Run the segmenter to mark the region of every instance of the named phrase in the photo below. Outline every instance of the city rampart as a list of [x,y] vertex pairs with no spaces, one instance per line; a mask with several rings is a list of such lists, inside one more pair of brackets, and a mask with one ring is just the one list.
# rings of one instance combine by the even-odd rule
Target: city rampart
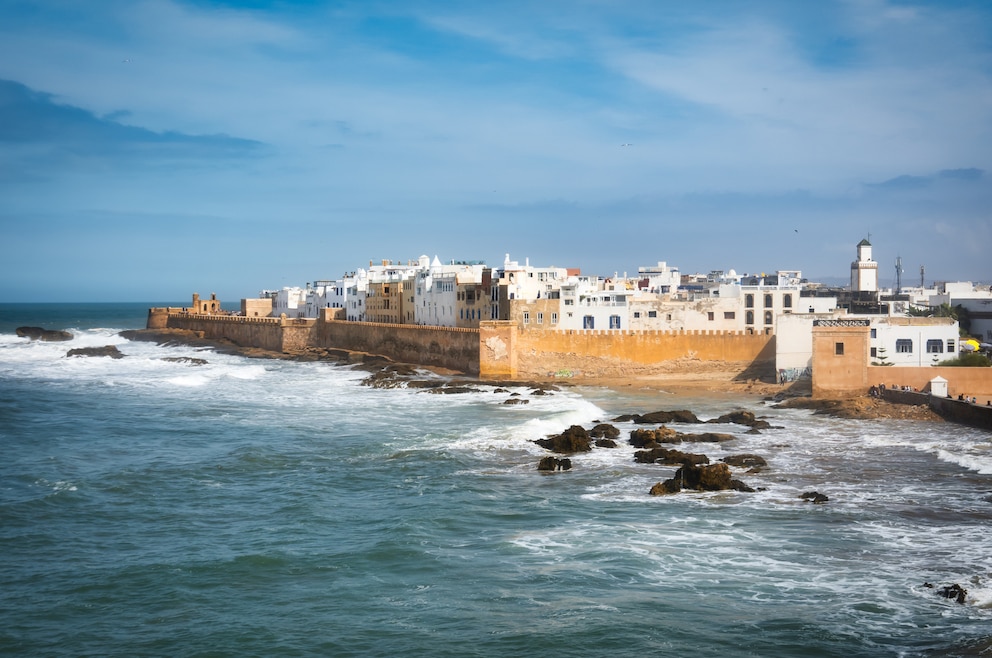
[[316,322],[311,335],[311,347],[337,348],[382,355],[399,362],[443,368],[474,375],[479,375],[479,329],[379,323],[339,321]]
[[481,372],[484,376],[538,378],[552,376],[602,378],[651,374],[705,372],[716,370],[755,379],[774,376],[774,336],[741,332],[694,331],[564,330],[520,329],[514,322],[483,322],[480,327]]

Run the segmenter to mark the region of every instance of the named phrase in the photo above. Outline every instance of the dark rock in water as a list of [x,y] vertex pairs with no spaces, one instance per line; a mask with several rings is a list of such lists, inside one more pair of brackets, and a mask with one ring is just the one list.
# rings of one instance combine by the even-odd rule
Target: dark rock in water
[[767,461],[763,458],[757,455],[751,454],[740,454],[738,455],[733,455],[722,458],[719,460],[721,461],[735,467],[748,467],[750,468],[767,466]]
[[600,438],[595,441],[595,446],[603,448],[614,448],[619,447],[615,440],[604,438]]
[[707,423],[729,424],[737,424],[747,426],[751,428],[751,433],[757,433],[757,430],[772,428],[771,424],[764,420],[757,419],[752,411],[738,410],[707,421]]
[[428,389],[428,392],[434,394],[452,394],[475,393],[481,392],[479,389],[471,387],[461,386],[442,386],[440,387],[432,387]]
[[647,448],[654,447],[660,443],[680,443],[681,439],[676,431],[670,428],[662,426],[656,429],[636,429],[631,431],[628,443],[633,446],[639,448]]
[[513,405],[522,404],[524,405],[529,404],[529,400],[522,398],[512,398],[512,397],[503,402],[504,405]]
[[706,455],[684,452],[672,449],[662,448],[659,447],[648,450],[640,451],[635,452],[634,457],[636,463],[658,463],[663,465],[698,464],[709,464],[709,459]]
[[116,359],[124,358],[124,356],[114,344],[101,347],[96,347],[76,348],[72,349],[67,352],[67,357],[85,356],[92,357],[108,357]]
[[205,359],[190,357],[162,357],[161,360],[163,361],[177,363],[183,363],[196,366],[205,365],[208,363]]
[[510,392],[506,389],[502,388],[497,388],[492,392],[497,393],[506,393]]
[[830,499],[826,495],[813,491],[802,493],[799,497],[804,500],[817,504],[821,504],[826,502]]
[[45,342],[63,342],[73,339],[73,335],[69,332],[61,330],[50,330],[39,327],[35,327],[23,326],[16,329],[16,335],[20,337],[26,337],[32,340],[39,340]]
[[592,451],[591,439],[587,431],[582,427],[577,425],[573,425],[559,435],[555,435],[544,439],[535,440],[534,443],[554,452],[567,454],[571,453]]
[[711,491],[734,490],[745,492],[755,491],[739,480],[735,480],[730,477],[730,470],[727,464],[721,463],[706,465],[699,465],[686,462],[676,473],[673,478],[654,485],[650,491],[651,495],[660,495],[679,492],[684,489],[699,491]]
[[731,441],[736,439],[736,437],[730,434],[707,432],[706,433],[690,434],[680,434],[679,437],[681,441],[688,442],[708,442],[713,443]]
[[571,460],[567,458],[558,459],[550,456],[541,459],[538,466],[538,471],[557,471],[555,470],[565,471],[570,470],[572,466]]
[[675,422],[697,424],[701,422],[694,413],[688,410],[676,410],[672,411],[659,411],[641,415],[637,414],[617,417],[613,422],[633,422],[636,424],[661,424]]
[[596,438],[605,438],[614,439],[619,437],[621,433],[619,429],[612,425],[603,423],[601,423],[594,426],[589,432],[591,437]]
[[[966,599],[967,591],[958,584],[955,584],[937,589],[935,593],[939,596],[948,599],[953,599],[960,604],[964,604]],[[924,583],[924,587],[931,588],[935,587],[932,583]]]

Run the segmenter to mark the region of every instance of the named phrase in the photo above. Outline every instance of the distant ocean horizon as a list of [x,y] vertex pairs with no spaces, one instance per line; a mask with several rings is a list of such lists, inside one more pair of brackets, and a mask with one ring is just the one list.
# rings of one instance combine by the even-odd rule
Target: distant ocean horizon
[[[541,396],[524,386],[453,395],[364,386],[365,371],[335,365],[249,358],[192,347],[126,341],[119,331],[144,327],[149,307],[189,302],[0,304],[0,654],[60,656],[379,656],[604,656],[979,656],[992,651],[992,433],[950,424],[892,420],[843,420],[775,406],[762,398],[578,386]],[[758,491],[648,495],[651,485],[674,476],[675,467],[637,463],[626,440],[635,424],[611,420],[625,414],[688,408],[704,420],[745,408],[774,426],[752,435],[739,425],[709,424],[704,430],[734,434],[733,441],[674,446],[716,460],[739,453],[763,456],[769,465],[756,472],[736,468],[733,475]],[[536,464],[549,453],[533,442],[570,426],[611,422],[622,432],[617,447],[572,455],[572,471],[541,474]],[[66,343],[34,342],[14,335],[24,325],[69,330],[75,337]],[[125,358],[66,357],[69,348],[116,345]],[[964,605],[935,594],[954,583],[968,591]],[[803,492],[826,494],[826,504],[804,502]],[[695,425],[671,425],[682,432],[705,431]],[[513,396],[528,404],[503,404]]]

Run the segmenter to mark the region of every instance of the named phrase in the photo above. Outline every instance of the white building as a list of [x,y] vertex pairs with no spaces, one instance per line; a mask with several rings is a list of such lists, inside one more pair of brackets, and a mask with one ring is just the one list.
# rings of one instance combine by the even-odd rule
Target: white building
[[878,291],[878,263],[872,259],[872,247],[868,239],[863,239],[857,246],[857,259],[851,263],[851,292],[873,292]]

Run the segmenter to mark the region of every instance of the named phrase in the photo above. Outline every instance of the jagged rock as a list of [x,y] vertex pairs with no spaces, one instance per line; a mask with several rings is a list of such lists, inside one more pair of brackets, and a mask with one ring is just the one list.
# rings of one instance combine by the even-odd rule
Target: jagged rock
[[531,391],[531,395],[538,396],[542,396],[551,395],[553,394],[543,389],[536,389]]
[[654,447],[660,443],[679,443],[681,440],[676,430],[663,426],[656,429],[636,429],[631,431],[628,443],[633,446],[639,448],[647,448]]
[[614,422],[633,422],[636,424],[662,424],[674,422],[697,424],[701,422],[694,413],[688,410],[675,410],[673,411],[659,411],[641,415],[637,414],[620,416],[614,419]]
[[653,496],[673,494],[681,491],[681,487],[674,479],[670,479],[663,482],[659,482],[652,486],[649,492]]
[[638,451],[634,453],[634,458],[637,463],[657,463],[665,465],[678,465],[687,463],[696,464],[709,464],[709,459],[706,455],[684,452],[672,449],[662,448],[659,447],[648,450]]
[[497,388],[492,392],[497,393],[506,393],[510,392],[506,389],[502,388]]
[[480,390],[472,387],[460,386],[446,386],[428,388],[427,392],[434,394],[452,394],[475,393],[481,392]]
[[[936,594],[944,598],[953,599],[960,604],[964,604],[966,599],[967,591],[958,584],[955,584],[937,589]],[[934,585],[930,583],[924,583],[924,587],[930,588],[934,588]]]
[[757,433],[756,430],[769,429],[773,427],[767,421],[756,418],[753,412],[742,410],[738,410],[707,421],[707,423],[729,424],[737,424],[750,427],[753,433]]
[[73,335],[69,332],[61,330],[51,330],[38,327],[22,326],[15,330],[17,337],[26,337],[32,340],[39,340],[45,342],[61,342],[73,339]]
[[757,455],[751,454],[740,454],[725,457],[720,459],[720,461],[736,467],[744,467],[751,468],[767,466],[767,461],[763,458]]
[[208,363],[205,359],[190,357],[162,357],[161,360],[164,361],[176,363],[183,363],[196,366],[205,365]]
[[736,439],[736,437],[730,434],[706,432],[707,433],[689,434],[679,434],[680,441],[685,442],[706,442],[713,443],[731,441]]
[[619,447],[615,440],[604,438],[600,438],[595,441],[595,446],[603,448],[614,448]]
[[619,429],[612,425],[603,423],[601,423],[594,426],[589,432],[592,438],[605,438],[614,439],[619,437],[621,433]]
[[686,462],[676,473],[674,477],[653,486],[649,492],[653,495],[659,495],[678,492],[684,489],[700,491],[711,491],[734,490],[745,492],[755,491],[739,480],[735,480],[730,477],[730,468],[724,463],[720,463],[708,465],[698,465]]
[[572,469],[571,459],[565,458],[560,459],[548,456],[541,459],[538,465],[538,471],[554,471],[558,470],[565,471]]
[[590,436],[586,430],[580,426],[574,425],[558,435],[554,435],[544,439],[535,440],[534,442],[538,445],[556,453],[564,453],[566,454],[591,451],[592,447]]
[[505,405],[513,405],[522,404],[524,405],[529,404],[529,400],[522,398],[509,398],[502,403]]
[[93,357],[109,357],[115,359],[120,359],[125,357],[114,344],[101,347],[93,347],[75,348],[68,351],[66,357],[84,356]]
[[827,502],[829,499],[827,495],[814,491],[802,493],[799,497],[804,500],[817,504],[821,504]]

